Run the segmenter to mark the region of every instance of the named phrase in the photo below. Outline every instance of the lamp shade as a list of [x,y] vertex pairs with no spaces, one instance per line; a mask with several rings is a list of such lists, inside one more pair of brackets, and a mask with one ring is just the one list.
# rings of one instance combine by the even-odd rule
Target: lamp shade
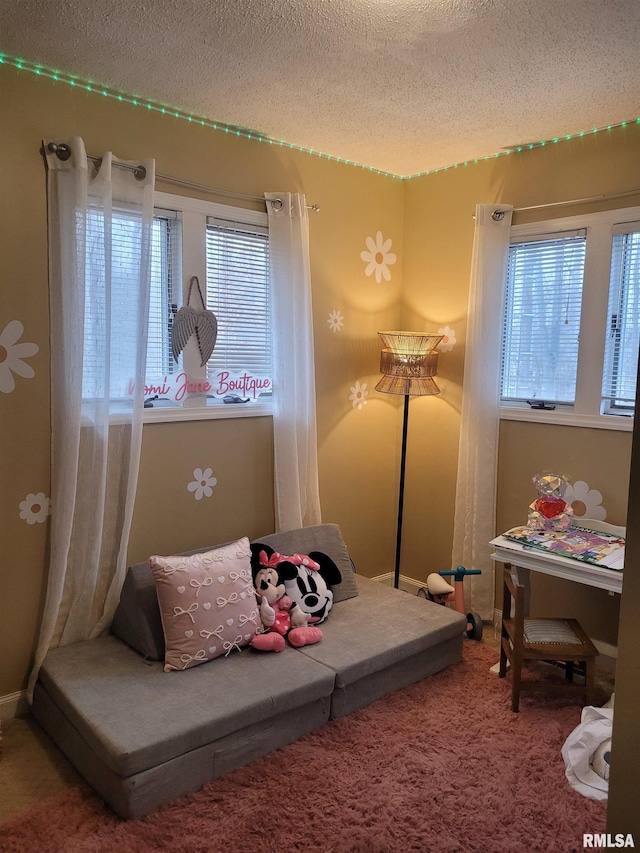
[[377,332],[383,343],[380,360],[380,370],[383,375],[375,387],[378,392],[402,395],[421,396],[440,394],[440,390],[433,377],[437,375],[438,352],[436,348],[444,336],[439,334],[401,331]]

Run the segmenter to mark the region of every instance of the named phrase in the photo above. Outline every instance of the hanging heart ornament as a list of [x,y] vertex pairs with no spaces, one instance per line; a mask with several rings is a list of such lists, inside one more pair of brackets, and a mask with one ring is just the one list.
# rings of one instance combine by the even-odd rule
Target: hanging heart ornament
[[[217,319],[214,313],[206,308],[203,296],[197,276],[192,276],[187,299],[187,305],[182,307],[176,314],[173,322],[171,343],[173,356],[176,361],[190,338],[195,332],[201,359],[201,366],[204,366],[211,356],[213,352],[217,338]],[[192,289],[195,282],[200,296],[202,309],[197,310],[190,305]]]

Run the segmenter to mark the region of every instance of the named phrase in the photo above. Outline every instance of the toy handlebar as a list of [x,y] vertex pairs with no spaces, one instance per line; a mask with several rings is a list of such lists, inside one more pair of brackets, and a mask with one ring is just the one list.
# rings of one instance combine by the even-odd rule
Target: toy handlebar
[[451,570],[442,570],[437,573],[443,576],[455,576],[454,580],[461,583],[466,575],[478,575],[482,573],[482,571],[477,569],[468,569],[463,566],[459,566],[455,569]]

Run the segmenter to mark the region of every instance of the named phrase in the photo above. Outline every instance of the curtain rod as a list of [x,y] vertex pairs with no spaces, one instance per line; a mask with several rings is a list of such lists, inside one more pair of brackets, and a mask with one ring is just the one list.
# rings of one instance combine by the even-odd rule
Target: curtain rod
[[[576,199],[541,204],[523,207],[512,208],[514,213],[536,210],[545,208],[583,203],[589,203],[619,198],[632,195],[640,194],[640,188],[611,194],[604,194]],[[498,209],[493,212],[492,217],[495,221],[501,221],[504,217],[506,212]]]
[[[206,192],[259,202],[266,205],[267,201],[263,196],[257,196],[221,189],[156,172],[156,180],[172,183]],[[59,159],[65,161],[71,157],[71,147],[65,143],[51,143],[46,146],[48,151],[55,154]],[[144,166],[135,166],[125,163],[117,162],[113,165],[132,171],[138,180],[143,180],[146,175],[146,170]],[[279,203],[277,210],[282,209],[282,199],[269,199],[274,207]],[[316,204],[311,205],[307,204],[306,208],[315,212],[319,212],[320,206]],[[87,155],[88,159],[100,164],[102,158],[94,155]]]

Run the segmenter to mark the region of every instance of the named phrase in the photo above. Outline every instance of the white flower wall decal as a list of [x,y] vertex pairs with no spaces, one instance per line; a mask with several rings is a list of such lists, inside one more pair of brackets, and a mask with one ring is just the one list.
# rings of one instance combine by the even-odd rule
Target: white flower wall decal
[[362,409],[367,402],[368,392],[366,383],[360,383],[357,379],[354,384],[350,389],[349,401],[351,399],[353,408]]
[[563,498],[567,504],[571,505],[576,519],[590,519],[604,521],[607,514],[605,509],[602,505],[602,494],[598,491],[594,489],[590,489],[589,485],[583,481],[577,481],[573,484],[569,484],[564,493]]
[[22,360],[38,354],[39,348],[35,343],[18,343],[24,331],[23,324],[16,319],[7,324],[0,334],[0,392],[9,393],[13,391],[15,387],[14,374],[26,378],[32,378],[36,375],[33,367]]
[[20,518],[24,520],[30,525],[38,523],[44,523],[50,512],[51,506],[50,499],[41,492],[36,494],[28,494],[24,500],[20,502],[19,506],[20,510]]
[[454,345],[457,343],[455,331],[448,326],[438,329],[438,334],[443,335],[441,342],[437,345],[437,349],[443,352],[447,352],[453,349]]
[[344,318],[339,310],[334,310],[329,314],[329,318],[327,320],[330,330],[335,333],[341,331],[342,327],[344,324]]
[[366,262],[367,266],[364,273],[368,276],[375,274],[376,283],[380,283],[383,277],[386,281],[390,281],[391,277],[389,266],[395,263],[397,259],[395,254],[389,251],[393,243],[391,239],[384,240],[382,232],[378,231],[375,240],[370,237],[365,238],[368,251],[362,251],[360,255],[362,260]]
[[208,467],[203,470],[199,468],[194,469],[193,474],[194,480],[188,483],[187,488],[190,492],[194,492],[195,499],[199,501],[204,497],[211,497],[213,493],[213,488],[217,483],[217,479],[212,476],[212,469]]

